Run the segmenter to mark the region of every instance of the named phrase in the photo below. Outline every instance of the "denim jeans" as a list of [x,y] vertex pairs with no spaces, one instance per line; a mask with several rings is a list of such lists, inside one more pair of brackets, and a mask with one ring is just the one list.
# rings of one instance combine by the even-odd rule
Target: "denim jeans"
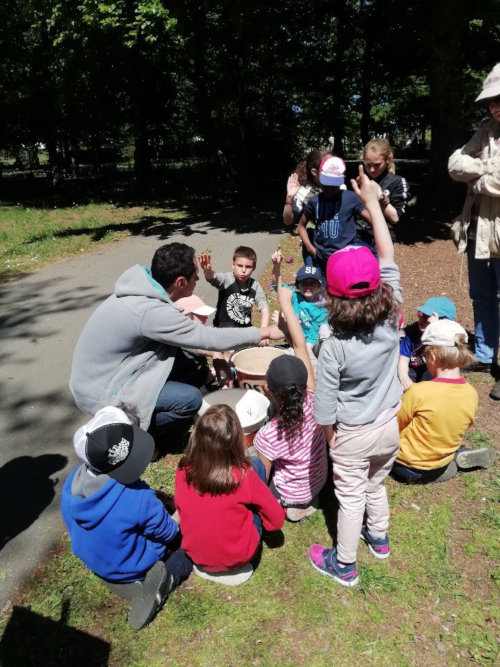
[[475,331],[475,355],[478,361],[485,363],[496,362],[497,358],[499,342],[499,324],[500,304],[499,300],[500,280],[500,258],[489,259],[474,259],[475,246],[472,242],[467,249],[469,281],[469,294],[473,304]]
[[175,424],[180,426],[180,422],[190,420],[200,409],[202,402],[202,396],[199,389],[190,385],[178,382],[168,381],[161,390],[158,397],[152,420],[151,426],[154,427],[154,431],[161,434],[171,426]]
[[422,470],[411,468],[397,462],[394,463],[390,474],[396,481],[411,484],[423,484],[435,482],[450,468],[450,469],[454,467],[456,472],[456,465],[453,458],[451,463],[446,466],[429,470]]
[[460,445],[456,451],[452,460],[445,466],[428,470],[412,468],[397,462],[394,462],[390,475],[394,479],[399,482],[410,484],[422,484],[447,481],[453,477],[458,471],[456,460],[458,454],[466,450],[465,445]]
[[179,349],[171,372],[168,380],[161,390],[156,403],[149,429],[153,436],[171,434],[176,438],[181,438],[191,425],[193,417],[198,413],[202,403],[202,395],[198,387],[205,381],[200,376],[199,368],[192,358],[186,355]]
[[[252,468],[262,481],[267,485],[266,476],[266,469],[264,464],[257,456],[251,456],[251,462]],[[260,516],[255,511],[253,514],[253,519],[254,525],[260,537],[262,533],[262,522]]]

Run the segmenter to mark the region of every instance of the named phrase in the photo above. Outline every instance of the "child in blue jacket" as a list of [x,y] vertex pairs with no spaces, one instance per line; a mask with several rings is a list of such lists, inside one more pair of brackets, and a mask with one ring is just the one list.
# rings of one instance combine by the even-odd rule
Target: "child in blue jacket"
[[154,439],[133,422],[124,410],[110,406],[102,409],[85,425],[78,429],[74,437],[75,450],[84,463],[73,470],[63,487],[61,505],[63,517],[69,532],[73,551],[112,591],[130,599],[129,624],[135,630],[142,628],[154,618],[172,590],[188,577],[193,565],[183,551],[172,544],[179,530],[175,515],[171,517],[154,491],[139,479],[150,461],[154,450]]

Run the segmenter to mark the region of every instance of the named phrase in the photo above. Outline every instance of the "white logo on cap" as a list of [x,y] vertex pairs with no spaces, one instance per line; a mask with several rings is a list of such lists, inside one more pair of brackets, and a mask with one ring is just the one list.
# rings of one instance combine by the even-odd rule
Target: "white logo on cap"
[[108,462],[112,465],[116,465],[124,461],[127,457],[129,453],[130,445],[129,441],[122,437],[121,441],[117,444],[110,448],[108,455]]

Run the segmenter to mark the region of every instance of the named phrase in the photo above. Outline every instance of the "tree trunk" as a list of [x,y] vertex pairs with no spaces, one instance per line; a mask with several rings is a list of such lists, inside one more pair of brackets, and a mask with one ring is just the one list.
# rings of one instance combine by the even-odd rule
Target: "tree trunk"
[[344,101],[343,78],[345,70],[345,54],[347,53],[346,16],[346,0],[332,3],[332,13],[336,18],[336,48],[334,64],[334,70],[335,74],[332,89],[333,111],[331,125],[334,138],[334,154],[344,157],[344,140],[345,136],[344,113]]
[[457,191],[448,175],[447,168],[447,161],[451,153],[460,146],[463,133],[463,53],[462,40],[465,21],[465,0],[434,0],[430,5],[429,58],[430,107],[431,137],[430,165],[428,180],[424,187],[426,206],[439,204],[440,208],[453,205],[455,200]]
[[371,65],[373,53],[373,28],[371,24],[371,13],[369,7],[364,1],[362,10],[363,12],[364,52],[363,57],[363,79],[361,93],[361,110],[360,133],[363,146],[369,141],[370,137],[369,133],[371,116],[370,112],[371,108],[371,100],[372,70]]

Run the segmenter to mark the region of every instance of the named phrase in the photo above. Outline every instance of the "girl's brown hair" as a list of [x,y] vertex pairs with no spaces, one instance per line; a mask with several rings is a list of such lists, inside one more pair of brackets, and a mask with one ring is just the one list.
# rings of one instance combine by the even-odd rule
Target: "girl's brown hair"
[[284,385],[272,390],[268,386],[268,391],[276,410],[277,431],[279,440],[285,437],[291,438],[296,432],[300,433],[304,419],[304,404],[306,397],[306,387],[295,384]]
[[398,304],[394,299],[392,287],[382,282],[379,287],[372,293],[362,297],[354,298],[346,298],[329,295],[328,306],[328,321],[334,333],[353,335],[360,333],[366,333],[385,320],[390,319],[396,320],[398,315]]
[[468,348],[466,344],[466,337],[462,334],[456,334],[456,347],[438,346],[426,346],[423,354],[427,357],[432,351],[437,367],[444,369],[449,369],[460,368],[477,361],[474,356]]
[[249,461],[246,456],[244,434],[237,416],[231,407],[224,405],[216,405],[209,408],[197,421],[191,436],[185,453],[179,462],[179,469],[186,470],[186,481],[188,485],[192,484],[195,490],[200,494],[218,495],[231,493],[238,488],[240,483],[235,474],[234,468],[239,469],[244,476],[249,466]]
[[395,173],[395,166],[393,160],[393,151],[391,146],[387,139],[381,138],[374,139],[371,139],[364,147],[362,159],[365,160],[368,152],[371,151],[375,153],[381,154],[384,159],[387,163],[387,168],[390,173]]
[[315,181],[311,172],[311,169],[319,170],[320,165],[323,159],[328,155],[332,154],[330,150],[326,148],[319,148],[314,150],[307,154],[305,161],[306,171],[308,181],[311,185],[315,185]]

